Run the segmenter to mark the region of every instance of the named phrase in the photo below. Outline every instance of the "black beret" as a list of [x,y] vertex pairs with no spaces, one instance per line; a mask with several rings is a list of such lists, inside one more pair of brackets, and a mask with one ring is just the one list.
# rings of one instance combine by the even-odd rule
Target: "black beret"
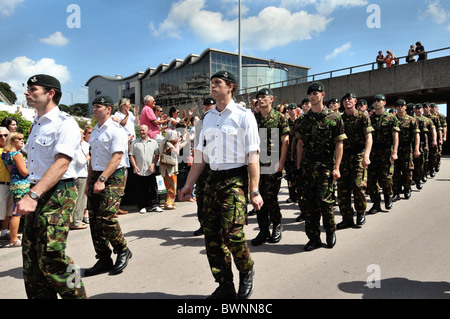
[[27,84],[29,86],[34,86],[34,85],[46,87],[57,90],[61,91],[61,85],[59,81],[55,78],[52,76],[43,74],[39,74],[33,76],[28,79]]
[[385,95],[381,94],[377,94],[374,98],[375,102],[377,100],[386,101],[386,99]]
[[215,104],[217,103],[215,99],[210,97],[206,98],[203,102],[203,105],[208,105]]
[[219,78],[221,79],[230,81],[236,84],[237,84],[237,82],[236,78],[231,72],[225,71],[220,71],[216,73],[211,77],[211,81],[214,78]]
[[407,104],[405,100],[401,99],[397,100],[395,105],[398,106],[406,106]]
[[259,90],[256,95],[256,97],[257,99],[259,95],[268,95],[273,96],[273,91],[269,88],[264,88],[260,90]]
[[95,98],[93,102],[93,105],[97,104],[102,105],[108,106],[111,105],[111,106],[115,104],[114,103],[111,97],[107,96],[99,96]]
[[312,92],[324,92],[324,85],[320,82],[314,82],[310,84],[307,91],[307,94],[310,94]]
[[356,94],[353,92],[347,92],[347,94],[346,92],[342,98],[342,100],[349,97],[352,98],[356,98]]

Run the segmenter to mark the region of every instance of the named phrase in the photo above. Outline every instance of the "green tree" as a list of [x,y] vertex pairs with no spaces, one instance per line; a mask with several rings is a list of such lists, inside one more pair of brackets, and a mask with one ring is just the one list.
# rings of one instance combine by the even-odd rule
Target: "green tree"
[[0,90],[3,95],[13,104],[17,101],[17,97],[15,93],[11,90],[11,86],[7,83],[3,82],[0,82]]
[[10,117],[15,119],[17,123],[19,132],[23,133],[25,141],[27,140],[31,128],[32,122],[27,120],[27,119],[20,114],[16,113],[13,114],[6,111],[0,111],[0,123],[6,118]]

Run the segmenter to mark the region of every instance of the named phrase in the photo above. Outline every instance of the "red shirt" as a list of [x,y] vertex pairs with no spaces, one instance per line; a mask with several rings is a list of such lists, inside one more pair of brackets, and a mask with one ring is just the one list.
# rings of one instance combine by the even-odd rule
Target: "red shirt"
[[142,110],[140,118],[140,124],[142,125],[146,125],[148,128],[148,136],[153,139],[159,134],[160,130],[159,131],[159,126],[151,122],[156,120],[156,117],[152,108],[147,105],[146,104]]

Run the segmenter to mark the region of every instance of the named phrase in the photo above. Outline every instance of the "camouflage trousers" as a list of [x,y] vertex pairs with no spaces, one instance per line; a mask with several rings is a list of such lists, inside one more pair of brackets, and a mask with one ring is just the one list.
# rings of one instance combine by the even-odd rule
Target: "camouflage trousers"
[[413,174],[413,179],[416,183],[419,181],[421,181],[424,176],[425,168],[426,162],[425,164],[425,159],[428,154],[426,150],[421,149],[420,151],[421,153],[419,157],[417,158],[413,158],[414,167]]
[[373,203],[377,203],[381,202],[381,196],[379,190],[379,186],[381,186],[385,196],[392,196],[392,187],[393,183],[392,178],[392,163],[390,158],[392,151],[390,148],[375,148],[371,150],[370,159],[371,163],[368,168],[367,191]]
[[254,263],[250,255],[250,251],[246,241],[244,230],[244,226],[247,221],[247,210],[248,176],[239,176],[220,180],[210,175],[207,180],[205,192],[208,198],[205,202],[204,230],[205,234],[205,244],[207,256],[211,270],[216,282],[221,283],[229,284],[233,283],[232,263],[231,256],[233,256],[234,262],[240,273],[247,273],[253,269]]
[[281,224],[282,216],[279,204],[278,203],[278,194],[280,190],[282,173],[278,172],[274,174],[261,174],[260,177],[259,188],[261,196],[264,202],[264,204],[258,212],[257,210],[257,218],[258,224],[260,228],[268,228],[271,223],[275,225]]
[[414,168],[412,150],[410,146],[404,147],[399,146],[398,151],[398,159],[394,162],[393,185],[392,190],[394,194],[399,194],[402,190],[402,186],[405,190],[411,188],[412,180],[412,173]]
[[366,210],[367,203],[363,186],[364,172],[365,170],[362,165],[363,155],[365,153],[346,153],[344,150],[344,155],[341,162],[340,168],[341,178],[337,181],[338,197],[338,203],[341,214],[344,220],[353,220],[354,212],[352,206],[352,193],[354,200],[354,205],[357,212],[362,213]]
[[58,294],[62,299],[86,299],[86,294],[79,269],[70,257],[65,254],[66,244],[72,214],[75,208],[77,197],[77,190],[73,180],[68,181],[61,181],[50,190],[41,196],[35,211],[25,216],[22,243],[23,265],[23,275],[26,293],[29,299],[56,299]]
[[90,178],[87,207],[89,211],[89,215],[91,236],[96,254],[96,258],[108,258],[111,254],[110,243],[113,248],[113,252],[117,254],[127,250],[127,244],[122,232],[119,222],[116,216],[119,209],[121,197],[124,195],[124,190],[126,181],[124,169],[117,169],[108,179],[105,183],[105,189],[99,193],[93,194],[93,186],[102,172],[97,171],[93,171],[92,176]]
[[296,162],[288,160],[286,160],[285,164],[285,168],[288,186],[289,196],[290,200],[294,200],[298,197],[297,192],[297,187],[295,181]]
[[428,163],[427,167],[428,171],[434,170],[438,164],[439,154],[439,150],[438,146],[432,147],[434,146],[430,146],[429,149],[428,159]]
[[328,162],[310,161],[303,160],[301,166],[301,170],[298,181],[299,189],[302,195],[300,199],[301,203],[301,209],[304,214],[305,220],[305,231],[308,238],[313,239],[320,237],[320,219],[323,218],[323,227],[327,233],[334,232],[336,228],[335,218],[333,210],[334,200],[333,198],[334,184],[332,173],[334,162]]

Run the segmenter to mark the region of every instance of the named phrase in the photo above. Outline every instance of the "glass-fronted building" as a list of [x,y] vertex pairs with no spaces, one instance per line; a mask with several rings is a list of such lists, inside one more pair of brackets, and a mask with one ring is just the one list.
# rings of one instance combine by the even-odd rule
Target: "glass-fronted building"
[[[199,55],[191,54],[183,60],[175,60],[168,64],[161,64],[156,68],[150,68],[143,72],[139,72],[127,78],[106,76],[94,76],[86,84],[89,88],[89,99],[90,105],[98,92],[118,92],[112,98],[118,101],[120,97],[132,97],[132,104],[143,104],[143,98],[148,95],[154,96],[156,103],[165,109],[173,106],[181,108],[193,107],[191,105],[201,105],[204,98],[210,95],[210,77],[218,71],[225,70],[235,74],[239,79],[239,54],[209,48]],[[293,79],[304,78],[305,83],[310,68],[302,66],[279,62],[267,59],[258,58],[242,55],[242,84],[239,89],[247,89],[255,91],[257,86],[272,84],[271,88],[281,86],[280,81],[287,81]]]

